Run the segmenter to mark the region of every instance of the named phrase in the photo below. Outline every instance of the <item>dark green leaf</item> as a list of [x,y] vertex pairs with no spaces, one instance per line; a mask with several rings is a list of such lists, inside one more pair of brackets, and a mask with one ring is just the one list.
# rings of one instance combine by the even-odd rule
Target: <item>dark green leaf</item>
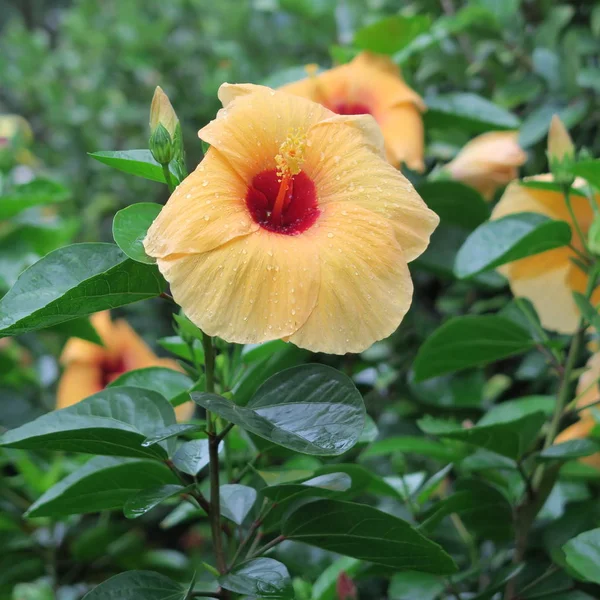
[[542,413],[547,417],[552,416],[556,401],[555,397],[551,396],[529,396],[506,401],[492,407],[482,417],[477,424],[479,426],[510,422],[517,420],[525,416],[535,413]]
[[190,475],[195,476],[206,466],[209,464],[209,444],[207,439],[198,439],[186,442],[180,446],[173,457],[173,463],[179,470]]
[[102,340],[90,321],[88,317],[82,317],[80,318],[61,323],[49,328],[49,331],[60,333],[67,338],[76,337],[93,343],[98,345],[103,346]]
[[169,400],[171,400],[190,389],[193,385],[193,381],[185,374],[166,367],[147,367],[126,372],[110,383],[108,387],[120,387],[124,386],[137,387],[156,391]]
[[27,511],[26,517],[62,517],[72,514],[89,513],[122,508],[125,502],[144,488],[176,482],[176,478],[167,467],[157,461],[96,456],[43,494]]
[[192,394],[192,398],[203,407],[251,432],[272,442],[298,452],[319,455],[338,455],[349,449],[357,442],[364,427],[365,410],[361,395],[347,376],[330,367],[314,364],[291,368],[274,375],[262,385],[245,408],[219,396],[208,394]]
[[567,564],[584,580],[600,584],[600,527],[580,534],[566,543],[563,547]]
[[538,454],[536,458],[540,461],[544,462],[551,461],[567,461],[591,455],[600,452],[600,444],[591,439],[574,439],[547,448]]
[[342,572],[351,577],[359,573],[364,564],[362,561],[349,557],[340,557],[327,567],[319,576],[315,581],[312,587],[312,593],[311,600],[339,600],[336,589],[338,578]]
[[133,496],[130,496],[123,508],[124,515],[130,519],[138,518],[154,508],[164,501],[174,496],[178,496],[192,487],[192,486],[185,487],[177,484],[167,484],[141,490]]
[[410,389],[420,402],[433,406],[458,410],[481,407],[485,399],[484,392],[486,381],[484,373],[478,369],[432,378],[422,382],[415,382],[412,373],[409,382]]
[[574,175],[582,177],[596,189],[600,190],[600,158],[595,160],[585,160],[577,162],[572,168],[571,170]]
[[142,446],[147,447],[167,439],[178,436],[187,432],[196,432],[205,429],[205,423],[195,424],[180,424],[178,423],[156,431],[153,435],[148,437],[142,444]]
[[270,558],[258,558],[241,564],[233,569],[226,575],[220,577],[218,581],[223,588],[242,595],[257,598],[269,598],[275,600],[293,600],[294,592],[288,570],[282,563]]
[[0,301],[0,336],[9,336],[47,327],[96,312],[157,296],[164,290],[165,284],[156,267],[137,263],[128,259],[116,245],[101,243],[85,243],[72,245],[53,251],[22,273],[13,287]]
[[460,128],[472,133],[479,133],[489,130],[517,129],[521,123],[514,114],[484,98],[472,93],[453,93],[435,96],[425,99],[428,109],[424,116],[428,127],[441,128]]
[[449,320],[428,337],[419,350],[413,366],[416,383],[437,376],[496,361],[531,349],[536,344],[528,332],[508,319],[496,316],[470,316],[456,317]]
[[180,584],[161,574],[150,571],[128,571],[117,575],[105,581],[86,594],[83,600],[140,600],[187,600],[189,588]]
[[163,459],[167,457],[166,449],[172,448],[172,439],[146,448],[142,446],[143,441],[157,430],[175,424],[175,413],[169,402],[156,392],[130,387],[117,387],[106,389],[72,406],[43,415],[31,422],[5,433],[1,439],[1,445],[8,447],[27,449],[58,450],[126,457]]
[[239,525],[243,523],[246,517],[256,502],[257,496],[257,491],[253,488],[248,486],[237,484],[226,484],[220,486],[220,493],[221,515]]
[[456,565],[450,556],[439,546],[422,535],[405,521],[366,505],[324,499],[302,505],[288,517],[283,526],[283,535],[288,539],[307,543],[334,552],[397,569],[411,569],[439,574],[448,574],[456,571]]
[[521,457],[533,443],[547,417],[542,412],[535,412],[517,419],[486,425],[480,425],[464,428],[455,423],[427,416],[417,422],[426,434],[458,440],[492,451],[515,460]]
[[58,183],[53,181],[42,179],[37,179],[28,183],[15,186],[14,188],[4,195],[0,195],[0,220],[8,219],[25,210],[35,206],[51,204],[65,201],[69,198],[71,194],[65,187]]
[[572,232],[568,223],[551,219],[543,215],[535,213],[516,213],[481,225],[469,236],[457,254],[454,271],[457,277],[464,279],[508,263],[552,249],[570,244]]
[[388,591],[389,600],[429,600],[436,600],[445,588],[443,579],[435,575],[414,571],[405,571],[407,572],[397,573],[392,577]]
[[373,443],[362,452],[361,459],[388,455],[396,452],[426,456],[440,460],[448,460],[452,461],[461,458],[462,454],[442,443],[425,437],[411,436],[402,436],[400,437],[392,436]]
[[138,203],[129,206],[121,210],[116,213],[113,222],[113,237],[116,243],[123,252],[130,258],[135,261],[147,264],[153,264],[157,261],[145,253],[143,241],[146,236],[148,229],[160,212],[162,208],[161,204],[151,203]]
[[150,151],[145,149],[136,149],[138,150],[118,151],[99,151],[94,153],[90,153],[89,156],[102,163],[112,167],[120,171],[154,181],[161,183],[166,183],[162,167],[159,163],[154,160]]
[[586,320],[598,331],[600,331],[600,315],[597,310],[586,297],[586,296],[578,292],[573,292],[573,297],[578,308],[582,316]]
[[431,24],[429,17],[424,15],[404,16],[395,14],[363,27],[356,32],[354,38],[354,45],[362,49],[382,54],[393,54],[404,48],[418,36],[424,33],[430,28]]
[[299,483],[291,483],[275,485],[261,489],[262,494],[277,504],[306,497],[329,497],[349,490],[352,484],[351,478],[348,474],[340,472],[341,473],[331,473],[318,476]]

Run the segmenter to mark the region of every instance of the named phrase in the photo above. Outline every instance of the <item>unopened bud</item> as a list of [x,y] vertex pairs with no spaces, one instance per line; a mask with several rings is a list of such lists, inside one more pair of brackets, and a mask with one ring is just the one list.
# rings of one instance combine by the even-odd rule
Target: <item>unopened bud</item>
[[345,571],[341,571],[337,578],[336,587],[336,591],[338,600],[358,600],[358,594],[357,589],[353,581]]
[[588,247],[591,252],[596,255],[600,255],[600,215],[596,214],[588,231]]
[[167,129],[160,123],[158,125],[151,134],[149,144],[152,155],[156,161],[162,165],[168,165],[173,157],[173,143],[170,135]]
[[160,123],[167,131],[172,139],[175,137],[176,128],[179,122],[175,112],[168,97],[160,87],[157,87],[152,100],[150,112],[150,129],[153,134]]
[[555,160],[562,161],[566,159],[573,160],[575,153],[575,148],[571,138],[566,128],[558,115],[555,114],[552,118],[549,131],[547,148],[548,156],[551,161]]

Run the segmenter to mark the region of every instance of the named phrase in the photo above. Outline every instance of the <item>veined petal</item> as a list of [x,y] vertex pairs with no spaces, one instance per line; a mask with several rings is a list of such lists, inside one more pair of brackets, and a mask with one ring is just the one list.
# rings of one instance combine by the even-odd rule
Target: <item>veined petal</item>
[[195,171],[179,185],[149,229],[144,242],[145,251],[150,256],[163,258],[173,254],[192,254],[208,251],[237,237],[243,236],[257,230],[259,226],[251,217],[245,205],[247,186],[222,155],[211,148]]
[[335,354],[363,351],[375,342],[388,336],[397,328],[410,306],[413,286],[402,249],[396,240],[390,223],[380,216],[354,204],[344,202],[326,204],[316,226],[307,231],[305,236],[318,251],[321,268],[321,284],[316,305],[305,324],[287,339],[300,347]]
[[428,245],[430,236],[439,222],[439,217],[429,209],[408,180],[398,171],[365,146],[363,138],[355,129],[346,125],[342,120],[334,121],[330,120],[312,128],[308,137],[310,148],[303,169],[314,182],[317,190],[319,205],[324,206],[330,203],[350,202],[388,219],[392,222],[397,239],[401,246],[406,260],[410,262],[420,255]]
[[209,335],[216,335],[230,342],[243,343],[258,343],[292,334],[304,323],[315,306],[319,287],[319,265],[317,249],[310,237],[303,235],[287,236],[260,229],[251,235],[236,239],[207,253],[158,260],[159,269],[170,283],[174,299],[181,305],[189,319]]
[[389,162],[396,167],[404,163],[411,169],[421,173],[425,167],[423,160],[424,144],[424,129],[421,114],[412,103],[403,103],[393,107],[380,117],[379,123],[383,133]]
[[303,98],[261,86],[222,84],[219,95],[226,105],[209,124],[199,131],[199,136],[226,157],[245,183],[249,183],[255,175],[263,171],[276,168],[275,158],[278,154],[281,146],[292,131],[296,129],[305,134],[312,125],[333,115],[333,113],[322,106]]
[[90,364],[78,362],[74,362],[67,365],[60,379],[57,391],[57,397],[56,408],[61,409],[75,404],[102,389],[102,372],[100,364]]

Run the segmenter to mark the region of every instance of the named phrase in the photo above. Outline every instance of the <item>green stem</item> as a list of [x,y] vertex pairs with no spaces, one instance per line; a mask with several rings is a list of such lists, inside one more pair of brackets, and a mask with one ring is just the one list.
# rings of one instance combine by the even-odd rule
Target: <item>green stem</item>
[[172,175],[170,171],[169,166],[168,164],[162,164],[162,168],[165,179],[170,193],[173,193],[176,187],[173,182]]
[[279,535],[279,536],[275,538],[251,554],[248,558],[254,558],[258,556],[264,555],[267,551],[271,549],[286,539],[283,535]]
[[571,203],[570,186],[563,186],[563,192],[566,204],[571,218],[573,223],[573,226],[580,240],[580,242],[586,253],[588,257],[590,254],[589,250],[587,246],[587,242],[575,214]]

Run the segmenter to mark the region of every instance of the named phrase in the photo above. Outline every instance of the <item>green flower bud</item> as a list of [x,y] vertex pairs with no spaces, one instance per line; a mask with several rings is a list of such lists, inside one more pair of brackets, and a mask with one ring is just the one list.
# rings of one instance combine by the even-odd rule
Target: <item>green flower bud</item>
[[556,182],[569,187],[573,182],[575,178],[571,172],[575,162],[575,148],[571,138],[566,128],[558,116],[554,115],[551,121],[548,138],[547,153],[550,169]]
[[162,124],[158,124],[151,135],[149,143],[151,153],[155,160],[162,165],[168,165],[173,157],[173,143],[170,135],[167,129]]

